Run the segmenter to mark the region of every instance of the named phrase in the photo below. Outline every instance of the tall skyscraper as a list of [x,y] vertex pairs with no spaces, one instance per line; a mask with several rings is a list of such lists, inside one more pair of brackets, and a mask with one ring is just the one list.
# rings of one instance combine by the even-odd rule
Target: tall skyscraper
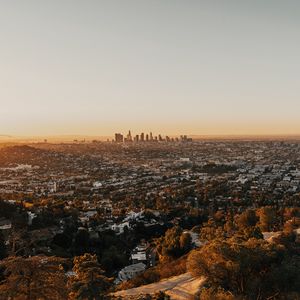
[[140,139],[142,143],[143,142],[145,141],[144,133],[141,133]]
[[127,136],[127,141],[131,142],[132,141],[132,137],[130,129]]
[[150,141],[153,141],[153,135],[151,131],[150,134]]

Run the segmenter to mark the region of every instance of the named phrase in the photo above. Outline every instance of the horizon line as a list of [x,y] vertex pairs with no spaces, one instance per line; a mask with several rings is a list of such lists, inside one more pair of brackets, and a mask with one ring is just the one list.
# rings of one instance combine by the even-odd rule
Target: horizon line
[[[98,135],[78,134],[74,134],[40,135],[19,135],[17,136],[4,134],[0,134],[0,142],[5,142],[7,141],[11,142],[16,141],[36,141],[41,139],[46,140],[51,139],[49,140],[54,140],[67,141],[74,140],[78,138],[88,140],[86,141],[100,139],[113,139],[115,135]],[[256,139],[264,139],[262,138],[268,139],[272,138],[279,139],[300,139],[300,134],[270,134],[266,133],[252,134],[189,134],[183,133],[181,134],[162,134],[162,136],[177,137],[183,135],[187,135],[187,136],[196,140],[215,139],[245,139],[249,138]]]

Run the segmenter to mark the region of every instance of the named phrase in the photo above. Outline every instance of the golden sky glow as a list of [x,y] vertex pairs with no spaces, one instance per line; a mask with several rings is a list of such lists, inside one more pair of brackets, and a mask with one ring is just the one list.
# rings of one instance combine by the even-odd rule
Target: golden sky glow
[[0,133],[17,136],[78,134],[83,135],[108,135],[131,128],[134,132],[151,131],[166,134],[197,134],[201,135],[242,134],[300,134],[300,57],[300,2],[291,0],[285,1],[274,0],[260,1],[182,1],[176,0],[154,1],[70,1],[64,0],[42,1],[34,0],[22,1],[2,1],[0,5],[0,34],[1,38],[0,73]]

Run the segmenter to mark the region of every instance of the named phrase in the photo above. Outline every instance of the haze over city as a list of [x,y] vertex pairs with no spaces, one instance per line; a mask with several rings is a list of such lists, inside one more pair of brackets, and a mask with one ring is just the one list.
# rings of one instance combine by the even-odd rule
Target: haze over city
[[3,1],[0,6],[1,63],[0,76],[0,122],[1,134],[16,136],[75,135],[111,136],[117,131],[154,132],[172,135],[186,134],[195,135],[233,135],[300,134],[300,120],[298,116],[300,109],[299,94],[300,90],[299,63],[300,39],[299,35],[300,21],[300,1],[127,1],[88,1],[88,5],[82,1],[19,1]]

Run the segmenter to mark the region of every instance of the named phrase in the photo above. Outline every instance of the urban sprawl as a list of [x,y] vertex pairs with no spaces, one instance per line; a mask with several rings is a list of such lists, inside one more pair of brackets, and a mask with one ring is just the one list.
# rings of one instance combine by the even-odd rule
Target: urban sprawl
[[[28,144],[3,145],[0,150],[0,230],[5,242],[7,252],[11,255],[19,255],[26,257],[41,255],[71,258],[88,253],[97,255],[98,260],[108,276],[113,278],[113,286],[118,287],[163,262],[166,255],[162,249],[166,232],[180,227],[180,236],[184,241],[184,235],[189,236],[189,251],[182,250],[182,255],[206,243],[208,232],[202,229],[218,226],[218,214],[220,220],[240,215],[249,210],[258,210],[268,207],[276,211],[276,221],[272,222],[265,228],[261,227],[264,237],[271,238],[273,234],[282,230],[283,224],[289,220],[285,215],[285,208],[300,207],[300,142],[272,140],[261,141],[233,140],[193,140],[186,136],[175,138],[165,137],[142,133],[133,137],[130,131],[125,137],[118,132],[111,142],[34,143]],[[71,267],[66,272],[73,273]]]

